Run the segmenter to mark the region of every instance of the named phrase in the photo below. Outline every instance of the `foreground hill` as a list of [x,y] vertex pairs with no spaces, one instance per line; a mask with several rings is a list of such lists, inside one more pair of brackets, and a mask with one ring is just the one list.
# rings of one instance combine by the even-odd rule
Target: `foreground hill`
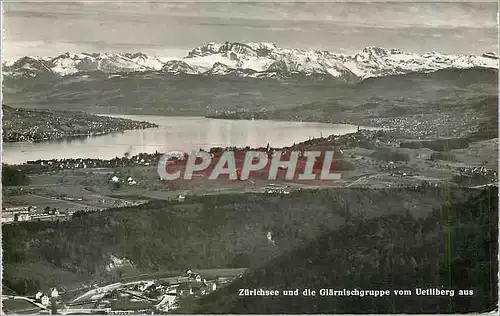
[[142,122],[125,119],[93,115],[82,112],[70,111],[34,110],[8,107],[10,106],[2,105],[3,115],[2,119],[3,139],[4,142],[11,142],[26,141],[33,142],[83,136],[90,136],[107,134],[113,132],[135,129],[158,127],[158,125],[151,123],[142,121]]
[[[497,275],[498,271],[498,211],[497,188],[486,190],[462,203],[449,204],[450,200],[424,218],[416,219],[407,213],[394,214],[377,218],[359,220],[343,226],[337,230],[325,232],[304,246],[286,253],[259,268],[249,272],[241,279],[209,296],[202,299],[195,313],[260,313],[437,313],[487,312],[495,309],[498,299]],[[271,297],[239,296],[239,289],[266,289],[270,290],[307,289],[319,290],[327,288],[338,290],[347,289],[383,290],[410,289],[413,295],[403,296],[390,295],[380,298],[369,297],[323,296],[307,297],[300,295]],[[454,296],[417,296],[415,288],[455,289]],[[460,295],[459,290],[473,290],[473,295]]]
[[[154,201],[140,206],[113,209],[108,211],[76,214],[74,218],[66,222],[34,222],[2,227],[4,282],[8,287],[23,294],[56,285],[74,286],[75,280],[97,278],[101,280],[115,276],[127,276],[127,271],[109,271],[114,257],[129,261],[134,268],[142,272],[151,272],[167,270],[214,268],[241,268],[262,266],[269,260],[308,242],[330,230],[361,216],[369,218],[386,214],[399,214],[409,211],[415,216],[423,216],[444,203],[443,197],[447,191],[440,188],[424,188],[420,191],[406,188],[373,190],[362,189],[322,190],[304,190],[285,195],[242,194],[204,196],[188,196],[184,202]],[[462,189],[452,189],[451,200],[460,201],[473,191]]]

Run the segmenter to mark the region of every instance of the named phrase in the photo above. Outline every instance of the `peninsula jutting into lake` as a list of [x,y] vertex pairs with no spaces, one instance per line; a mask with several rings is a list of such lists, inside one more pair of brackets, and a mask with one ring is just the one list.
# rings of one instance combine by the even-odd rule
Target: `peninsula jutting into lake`
[[4,142],[38,142],[50,140],[55,140],[76,138],[84,136],[95,136],[136,129],[154,128],[159,126],[156,124],[147,122],[93,115],[84,112],[66,111],[39,110],[18,108],[2,105],[3,115],[2,125]]

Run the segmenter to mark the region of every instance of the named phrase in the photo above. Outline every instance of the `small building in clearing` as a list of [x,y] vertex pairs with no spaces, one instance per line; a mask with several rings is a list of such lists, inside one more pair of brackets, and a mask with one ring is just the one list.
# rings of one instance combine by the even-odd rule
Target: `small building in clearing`
[[59,292],[58,292],[57,288],[52,288],[50,292],[51,297],[56,298],[59,296]]
[[40,301],[44,294],[41,292],[37,292],[34,297],[35,297],[35,300]]

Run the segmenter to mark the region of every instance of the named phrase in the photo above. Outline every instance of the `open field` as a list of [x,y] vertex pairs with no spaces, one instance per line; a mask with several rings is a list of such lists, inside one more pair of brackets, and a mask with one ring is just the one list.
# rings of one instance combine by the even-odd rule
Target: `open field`
[[25,300],[19,299],[6,299],[2,300],[3,307],[3,311],[8,311],[9,313],[22,314],[32,314],[37,312],[41,309],[40,308],[33,304]]

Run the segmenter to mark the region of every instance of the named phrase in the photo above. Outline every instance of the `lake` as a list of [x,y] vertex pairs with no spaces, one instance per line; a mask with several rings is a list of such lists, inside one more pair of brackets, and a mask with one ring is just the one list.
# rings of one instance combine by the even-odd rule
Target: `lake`
[[211,119],[200,117],[175,117],[144,115],[108,115],[110,116],[157,123],[160,127],[143,130],[133,130],[99,136],[32,143],[23,142],[17,143],[4,143],[3,152],[3,162],[9,164],[20,164],[31,160],[46,159],[79,158],[94,158],[109,159],[122,156],[126,153],[131,154],[176,151],[189,151],[202,148],[207,149],[214,147],[245,146],[256,147],[269,145],[273,147],[281,147],[286,146],[313,138],[334,134],[339,135],[356,132],[358,126],[341,124],[331,124],[308,122],[295,122],[260,120],[233,120]]

